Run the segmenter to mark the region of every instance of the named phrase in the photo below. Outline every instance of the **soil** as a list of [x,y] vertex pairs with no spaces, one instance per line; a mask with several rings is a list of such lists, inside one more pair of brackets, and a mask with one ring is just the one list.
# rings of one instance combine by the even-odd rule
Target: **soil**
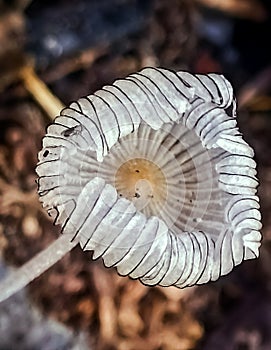
[[[224,7],[211,0],[153,0],[71,1],[56,0],[47,2],[16,0],[0,2],[0,252],[5,265],[18,267],[55,240],[60,232],[59,227],[55,227],[41,207],[36,191],[35,168],[42,138],[50,121],[45,109],[38,103],[34,93],[30,92],[20,74],[22,67],[31,65],[41,81],[65,104],[95,91],[104,85],[146,66],[160,66],[176,70],[187,70],[200,73],[215,72],[223,73],[234,85],[238,103],[238,122],[245,139],[254,149],[258,168],[259,192],[263,222],[263,240],[259,259],[244,262],[228,275],[206,285],[184,289],[155,287],[150,288],[128,278],[118,276],[114,269],[105,268],[101,261],[91,261],[91,254],[76,248],[26,288],[29,299],[16,303],[12,298],[4,304],[15,310],[35,308],[40,316],[53,324],[50,329],[56,330],[59,324],[67,328],[68,335],[63,342],[48,342],[47,329],[41,321],[36,329],[29,320],[21,331],[20,346],[14,332],[3,332],[5,322],[15,329],[14,314],[0,322],[0,349],[72,349],[77,343],[77,349],[118,350],[264,350],[271,349],[271,274],[270,270],[271,258],[271,138],[271,67],[270,63],[271,7],[269,2],[260,0],[224,1]],[[83,334],[84,341],[78,340],[78,334]],[[39,338],[39,348],[35,343]]]

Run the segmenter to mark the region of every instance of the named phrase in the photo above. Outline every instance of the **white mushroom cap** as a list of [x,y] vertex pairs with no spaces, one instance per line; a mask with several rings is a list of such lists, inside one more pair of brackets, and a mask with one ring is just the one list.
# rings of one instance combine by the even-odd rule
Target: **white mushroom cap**
[[63,232],[79,240],[83,250],[94,250],[93,259],[102,257],[106,266],[115,266],[120,274],[140,279],[144,284],[183,287],[208,282],[230,272],[234,266],[246,259],[258,257],[261,235],[259,231],[261,227],[258,198],[255,194],[258,183],[252,149],[243,139],[237,127],[236,116],[236,106],[231,85],[221,74],[195,75],[185,72],[176,73],[165,69],[146,68],[99,90],[94,94],[78,100],[62,111],[53,124],[48,127],[37,167],[40,200],[49,213],[62,228]]

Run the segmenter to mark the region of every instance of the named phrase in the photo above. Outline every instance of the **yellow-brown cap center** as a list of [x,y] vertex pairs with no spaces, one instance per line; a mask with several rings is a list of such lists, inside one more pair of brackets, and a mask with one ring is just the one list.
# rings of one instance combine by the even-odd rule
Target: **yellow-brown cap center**
[[155,202],[161,204],[163,204],[166,199],[166,180],[164,175],[160,168],[155,163],[143,158],[135,158],[127,161],[118,168],[115,177],[115,186],[120,196],[122,196],[133,202],[138,210],[142,210],[151,203]]

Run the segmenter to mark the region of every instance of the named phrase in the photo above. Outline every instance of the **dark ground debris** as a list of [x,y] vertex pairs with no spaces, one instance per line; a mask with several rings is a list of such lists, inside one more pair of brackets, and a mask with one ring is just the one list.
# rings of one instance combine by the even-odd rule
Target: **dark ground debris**
[[[34,170],[44,131],[49,119],[27,90],[20,76],[20,70],[26,65],[33,65],[40,78],[64,104],[68,103],[145,66],[162,66],[168,68],[203,73],[214,71],[223,73],[234,85],[240,106],[238,116],[240,128],[246,140],[254,148],[260,182],[259,190],[264,226],[263,230],[264,238],[259,260],[246,262],[218,281],[207,285],[180,290],[172,288],[148,288],[135,281],[119,277],[114,270],[105,269],[100,262],[91,262],[91,253],[83,253],[78,247],[29,286],[30,301],[46,318],[60,322],[76,334],[84,334],[89,349],[150,350],[271,350],[271,295],[270,286],[271,244],[271,140],[271,53],[270,48],[271,22],[271,8],[269,0],[226,0],[220,3],[213,0],[138,0],[62,1],[0,0],[0,238],[0,250],[6,265],[19,266],[54,240],[60,229],[53,226],[38,202]],[[39,349],[61,349],[57,346],[45,347],[47,330],[43,332],[29,321],[23,331],[20,348],[14,332],[3,332],[3,308],[0,308],[0,349],[37,349],[29,339],[35,331],[40,343]],[[19,305],[15,303],[13,307],[20,313]],[[82,342],[77,349],[84,349]],[[65,349],[73,349],[67,345]]]

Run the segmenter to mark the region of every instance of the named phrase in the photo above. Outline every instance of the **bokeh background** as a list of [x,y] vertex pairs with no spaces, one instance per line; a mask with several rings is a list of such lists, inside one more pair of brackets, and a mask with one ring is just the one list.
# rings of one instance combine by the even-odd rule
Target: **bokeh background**
[[[62,102],[65,105],[145,66],[155,66],[201,73],[221,72],[233,83],[238,102],[238,122],[245,139],[254,148],[260,182],[259,191],[263,221],[263,242],[259,259],[243,263],[227,276],[207,285],[180,290],[175,288],[145,287],[138,282],[118,276],[114,269],[106,269],[100,261],[92,262],[90,253],[83,253],[80,248],[76,248],[24,290],[0,305],[0,350],[59,350],[63,349],[126,350],[266,350],[271,348],[271,159],[271,2],[266,0],[60,0],[0,0],[0,234],[1,278],[12,268],[17,268],[57,238],[60,228],[54,227],[38,202],[34,171],[45,128]],[[47,101],[43,94],[48,88],[52,93],[51,99]]]

